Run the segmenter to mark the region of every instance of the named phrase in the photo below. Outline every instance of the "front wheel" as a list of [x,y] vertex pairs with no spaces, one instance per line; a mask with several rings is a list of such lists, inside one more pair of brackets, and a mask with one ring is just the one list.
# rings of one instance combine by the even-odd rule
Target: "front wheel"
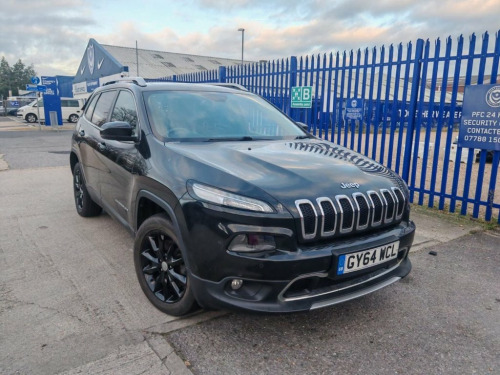
[[31,113],[29,114],[27,114],[25,118],[28,123],[35,123],[37,120],[37,116]]
[[195,308],[196,304],[192,291],[184,257],[179,247],[179,242],[171,222],[163,213],[151,217],[144,221],[138,231],[134,247],[134,261],[136,273],[141,287],[149,300],[154,306],[164,313],[175,316],[181,316],[187,314]]
[[75,123],[77,122],[79,118],[78,115],[74,114],[72,114],[68,117],[70,118],[68,119],[70,123]]

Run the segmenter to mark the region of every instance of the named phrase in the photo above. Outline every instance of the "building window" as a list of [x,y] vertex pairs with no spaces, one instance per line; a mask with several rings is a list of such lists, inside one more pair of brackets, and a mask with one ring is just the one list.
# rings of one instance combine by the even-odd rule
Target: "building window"
[[158,54],[153,54],[153,56],[152,54],[153,58],[158,59],[164,59],[164,57]]
[[187,62],[194,62],[194,60],[188,57],[184,57],[184,60]]
[[211,60],[207,60],[210,62],[217,65],[222,65],[220,62],[214,59],[209,59]]
[[204,67],[205,66],[199,65],[195,65],[199,70],[203,70],[205,71],[208,69]]

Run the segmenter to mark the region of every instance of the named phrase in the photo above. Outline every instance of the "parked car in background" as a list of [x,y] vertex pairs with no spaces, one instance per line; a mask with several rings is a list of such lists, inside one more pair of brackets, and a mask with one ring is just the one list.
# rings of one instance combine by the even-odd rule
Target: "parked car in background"
[[70,163],[73,174],[74,201],[78,214],[85,217],[98,215],[103,209],[135,234],[134,257],[135,268],[140,286],[151,303],[160,310],[170,315],[185,315],[198,304],[203,307],[280,313],[318,309],[372,293],[405,277],[411,270],[409,255],[416,227],[410,219],[409,191],[403,180],[392,171],[365,156],[333,143],[317,139],[264,99],[240,87],[177,83],[146,83],[142,78],[129,78],[98,88],[90,97],[73,135]]
[[[38,121],[38,113],[40,116],[40,121],[43,122],[45,121],[45,113],[43,103],[43,99],[38,99],[25,106],[22,107],[17,110],[17,117],[25,120],[30,123],[34,123]],[[71,123],[76,123],[79,117],[84,103],[83,99],[70,98],[66,98],[62,97],[61,100],[61,109],[63,121],[67,121]]]

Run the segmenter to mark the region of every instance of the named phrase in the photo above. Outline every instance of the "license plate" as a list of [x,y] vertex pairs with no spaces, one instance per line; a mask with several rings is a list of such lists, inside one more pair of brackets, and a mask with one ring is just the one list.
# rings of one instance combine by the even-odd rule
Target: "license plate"
[[397,241],[392,243],[384,245],[378,247],[349,254],[344,254],[339,257],[337,272],[337,275],[341,275],[352,272],[371,267],[391,260],[397,258],[399,246],[399,241]]

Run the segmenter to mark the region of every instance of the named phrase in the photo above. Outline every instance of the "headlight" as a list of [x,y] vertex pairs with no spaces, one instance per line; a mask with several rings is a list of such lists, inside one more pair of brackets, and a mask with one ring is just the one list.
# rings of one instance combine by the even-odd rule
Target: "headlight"
[[253,211],[270,213],[274,212],[270,205],[264,202],[254,199],[231,193],[198,183],[192,184],[192,189],[197,198],[212,203],[225,206]]

